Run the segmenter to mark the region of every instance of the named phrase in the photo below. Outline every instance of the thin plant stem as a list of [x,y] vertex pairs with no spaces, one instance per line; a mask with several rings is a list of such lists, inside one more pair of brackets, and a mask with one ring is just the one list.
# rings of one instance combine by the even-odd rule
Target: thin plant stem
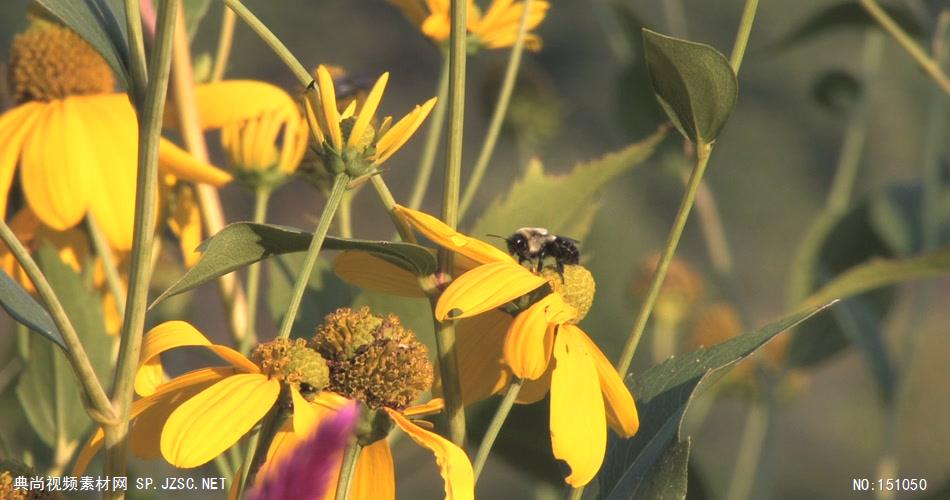
[[276,35],[263,23],[239,0],[224,0],[224,3],[238,15],[271,49],[284,63],[292,72],[302,86],[306,87],[313,82],[313,77],[304,67]]
[[663,0],[662,4],[666,24],[672,35],[679,37],[685,37],[688,30],[684,7],[681,0]]
[[302,267],[296,279],[291,298],[276,338],[288,338],[297,315],[305,291],[331,223],[340,204],[350,179],[346,174],[341,173],[336,176],[329,196],[314,233]]
[[116,420],[114,409],[95,372],[75,329],[53,289],[28,251],[4,220],[0,217],[0,237],[31,281],[37,294],[52,318],[67,347],[64,353],[71,365],[90,405],[89,414],[93,420],[103,425],[114,424]]
[[406,242],[415,243],[416,239],[407,223],[401,219],[396,215],[394,210],[396,203],[392,194],[381,175],[376,175],[371,178],[371,182],[382,204],[389,215],[398,234],[401,239]]
[[418,209],[422,204],[429,185],[438,149],[445,126],[449,75],[449,58],[443,53],[437,96],[437,101],[430,120],[426,138],[415,182],[409,201],[408,208]]
[[137,107],[141,105],[146,93],[146,88],[148,81],[148,77],[145,53],[144,37],[140,7],[140,0],[125,0],[126,24],[129,42],[130,78],[130,93],[133,101]]
[[[175,31],[175,42],[173,50],[170,94],[180,132],[187,150],[196,158],[207,163],[210,159],[197,108],[189,42],[185,20],[179,18]],[[246,330],[248,309],[246,297],[235,273],[228,273],[217,280],[220,301],[229,315],[229,325],[235,344],[240,344]],[[225,226],[225,219],[217,189],[213,186],[199,183],[195,188],[206,233],[210,235],[217,233]]]
[[694,201],[698,187],[705,171],[713,146],[700,144],[697,148],[697,162],[692,172],[668,237],[647,293],[637,315],[632,331],[625,345],[617,365],[618,371],[622,376],[627,373],[660,291],[670,263],[674,255]]
[[746,0],[736,37],[730,58],[730,64],[736,74],[738,74],[745,52],[751,32],[758,4],[758,0]]
[[[257,341],[256,328],[256,317],[260,279],[261,263],[256,263],[249,266],[247,273],[246,292],[248,306],[246,331],[239,346],[239,350],[246,354]],[[273,189],[268,186],[260,186],[255,189],[255,200],[252,221],[256,223],[262,223],[266,220],[267,206]]]
[[210,78],[211,82],[221,81],[226,71],[229,58],[233,44],[234,33],[236,21],[236,17],[233,10],[226,8],[223,13],[216,52],[212,72]]
[[875,0],[859,0],[859,2],[873,19],[912,57],[917,64],[942,90],[946,94],[950,97],[950,79],[937,62],[929,56],[887,13]]
[[773,407],[772,398],[767,396],[765,401],[756,401],[750,409],[741,437],[735,468],[727,490],[726,500],[745,500],[749,498],[754,486],[757,475],[756,471],[759,464],[766,439],[769,433],[769,429]]
[[91,213],[86,216],[86,222],[94,250],[102,262],[107,286],[114,298],[120,315],[124,316],[125,312],[126,302],[125,290],[120,279],[114,254],[113,253],[101,229],[98,225]]
[[344,238],[352,238],[352,205],[355,194],[355,191],[349,191],[344,195],[337,213],[340,236]]
[[486,463],[492,447],[498,436],[515,402],[523,384],[523,379],[517,377],[509,386],[488,427],[479,447],[473,463],[475,481],[477,481]]
[[[117,425],[106,427],[105,438],[106,450],[105,473],[110,476],[125,476],[128,423],[135,370],[139,360],[147,305],[147,295],[150,278],[152,242],[155,231],[158,183],[158,148],[167,92],[178,2],[168,1],[160,3],[156,26],[156,37],[151,55],[147,90],[139,112],[139,139],[135,210],[129,286],[112,397],[119,421]],[[124,492],[113,492],[120,499]]]
[[344,451],[335,497],[336,500],[346,500],[349,496],[355,473],[357,461],[362,448],[357,440],[353,439],[347,446]]
[[472,202],[476,192],[481,183],[495,148],[509,106],[510,100],[516,81],[521,62],[532,0],[523,0],[523,9],[515,42],[511,50],[504,77],[486,135],[471,175],[466,185],[460,204],[458,218],[462,218]]

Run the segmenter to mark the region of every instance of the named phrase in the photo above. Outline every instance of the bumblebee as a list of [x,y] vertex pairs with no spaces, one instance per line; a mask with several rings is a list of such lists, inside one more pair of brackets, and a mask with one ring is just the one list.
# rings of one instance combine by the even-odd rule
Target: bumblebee
[[577,245],[580,241],[550,233],[546,228],[534,227],[524,227],[517,230],[510,236],[506,238],[494,235],[505,240],[509,254],[517,258],[519,263],[537,261],[536,271],[540,273],[543,268],[544,257],[550,257],[554,259],[557,271],[562,277],[565,264],[575,264],[579,262],[580,253]]

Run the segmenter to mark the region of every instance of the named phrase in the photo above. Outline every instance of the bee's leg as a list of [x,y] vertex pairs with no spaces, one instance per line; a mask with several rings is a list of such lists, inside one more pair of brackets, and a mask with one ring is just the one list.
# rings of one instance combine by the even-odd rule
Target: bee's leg
[[564,264],[561,259],[556,259],[556,265],[557,271],[561,278],[562,284],[564,281]]
[[536,272],[541,274],[543,267],[543,262],[545,255],[543,248],[541,248],[543,249],[539,252]]

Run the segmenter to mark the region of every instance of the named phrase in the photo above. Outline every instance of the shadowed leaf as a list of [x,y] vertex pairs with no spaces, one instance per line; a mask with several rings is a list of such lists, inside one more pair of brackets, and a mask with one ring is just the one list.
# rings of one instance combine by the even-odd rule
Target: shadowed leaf
[[13,318],[54,343],[64,350],[68,349],[48,312],[26,291],[4,271],[0,270],[0,305]]

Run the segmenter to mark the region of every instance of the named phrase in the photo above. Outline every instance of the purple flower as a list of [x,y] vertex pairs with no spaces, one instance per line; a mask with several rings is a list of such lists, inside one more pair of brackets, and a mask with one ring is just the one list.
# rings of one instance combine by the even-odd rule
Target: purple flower
[[298,500],[322,498],[332,480],[331,476],[335,471],[340,455],[347,444],[358,417],[359,411],[356,403],[350,402],[333,415],[327,418],[304,440],[294,449],[291,455],[279,463],[275,472],[266,480],[259,482],[250,495],[250,500],[280,500],[287,499]]

